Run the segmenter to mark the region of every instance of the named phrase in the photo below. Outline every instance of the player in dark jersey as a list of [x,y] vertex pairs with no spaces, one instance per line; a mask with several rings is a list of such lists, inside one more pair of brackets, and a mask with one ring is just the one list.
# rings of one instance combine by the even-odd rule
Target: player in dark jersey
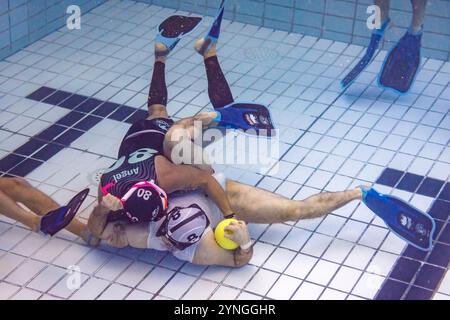
[[[130,127],[120,146],[117,161],[103,173],[99,190],[99,204],[94,210],[94,215],[106,210],[118,198],[124,209],[107,215],[109,220],[126,219],[132,222],[139,222],[158,219],[164,214],[168,204],[166,192],[190,189],[203,189],[216,203],[225,214],[231,215],[232,211],[222,188],[210,174],[212,170],[208,167],[201,167],[202,171],[188,165],[174,165],[163,156],[166,133],[174,123],[167,113],[167,90],[164,71],[166,58],[170,51],[162,43],[156,43],[155,48],[156,56],[148,100],[148,117],[137,121]],[[89,230],[84,223],[74,217],[85,194],[77,195],[68,205],[61,207],[54,201],[21,178],[0,178],[0,213],[5,215],[26,225],[33,230],[52,235],[63,228],[79,236],[91,245],[96,245],[99,241]],[[217,93],[211,100],[214,105],[225,104],[222,93],[230,94],[229,89],[216,58],[211,65],[206,64],[210,91]],[[212,112],[198,115],[190,119],[203,121],[205,126],[211,124],[218,113]],[[17,205],[17,201],[25,205],[32,211],[27,211]],[[95,224],[88,227],[95,229]],[[225,85],[228,91],[223,91]]]
[[[241,266],[249,262],[253,252],[246,222],[259,223],[280,223],[322,216],[356,199],[361,199],[361,190],[358,188],[341,192],[318,194],[302,201],[294,201],[258,188],[227,180],[217,172],[214,176],[226,191],[226,196],[236,211],[236,218],[240,220],[226,230],[231,232],[229,238],[240,245],[236,250],[225,250],[216,243],[212,230],[228,213],[224,212],[200,191],[192,191],[170,196],[170,204],[166,200],[165,193],[158,186],[167,191],[162,182],[167,177],[158,173],[158,158],[161,152],[155,145],[149,147],[142,143],[138,147],[129,148],[118,161],[102,178],[102,206],[109,208],[113,211],[122,211],[130,219],[140,223],[129,224],[120,222],[108,223],[111,216],[105,209],[99,210],[90,216],[88,223],[91,232],[112,246],[121,248],[129,245],[136,248],[148,248],[171,251],[177,258],[198,264],[234,266]],[[214,107],[223,107],[234,100],[218,63],[214,42],[209,46],[203,37],[196,44],[195,49],[203,55],[208,77],[209,96]],[[173,161],[170,151],[174,145],[169,140],[174,128],[178,126],[180,130],[188,130],[190,136],[194,136],[193,121],[200,120],[203,127],[214,124],[216,113],[212,112],[179,121],[171,125],[163,140],[163,153]],[[165,108],[167,90],[161,78],[164,74],[164,63],[156,59],[149,100],[153,99],[155,111],[166,117]],[[200,170],[189,165],[192,176],[181,177],[166,170],[167,174],[183,181],[187,178],[196,181],[196,174],[204,175],[209,170]],[[145,215],[150,223],[132,213],[137,208],[149,208]],[[166,56],[161,52],[169,52],[168,48],[156,43],[156,57]],[[153,182],[135,182],[154,177]],[[153,199],[152,205],[146,206],[146,201]],[[164,92],[162,99],[154,99]],[[139,136],[134,130],[131,137]],[[152,127],[147,133],[154,133]],[[168,210],[154,209],[164,207]],[[164,220],[160,217],[166,213]],[[143,185],[149,189],[143,190]]]
[[[103,172],[99,189],[99,203],[92,213],[97,215],[108,210],[102,203],[102,197],[107,196],[112,196],[121,201],[123,209],[109,214],[107,220],[127,220],[131,222],[145,222],[158,220],[165,215],[168,204],[167,194],[183,190],[202,189],[216,204],[221,210],[225,216],[232,216],[233,213],[224,190],[211,175],[212,171],[209,167],[197,167],[186,164],[177,165],[170,161],[170,152],[172,145],[164,151],[166,134],[174,123],[167,113],[166,107],[168,99],[165,78],[165,63],[168,55],[173,47],[169,49],[163,43],[155,42],[155,61],[148,99],[148,118],[139,120],[132,125],[121,143],[118,155],[118,159],[110,168]],[[216,92],[215,96],[210,94],[213,105],[225,103],[223,94],[231,95],[215,54],[215,47],[204,54],[207,73],[209,92]],[[216,123],[217,112],[205,112],[189,119],[193,121],[200,120],[205,128]],[[229,91],[223,91],[224,86]],[[95,225],[89,227],[96,229]]]

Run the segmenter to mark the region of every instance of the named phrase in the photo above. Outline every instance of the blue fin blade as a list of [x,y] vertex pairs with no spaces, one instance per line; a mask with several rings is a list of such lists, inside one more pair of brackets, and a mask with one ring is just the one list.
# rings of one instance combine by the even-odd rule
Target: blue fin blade
[[215,39],[216,42],[219,37],[220,33],[221,23],[223,18],[224,10],[225,0],[222,0],[218,13],[207,35],[208,36],[214,39]]
[[429,251],[432,247],[432,242],[435,229],[435,223],[432,217],[408,204],[402,200],[393,196],[381,194],[372,188],[364,192],[363,201],[371,210],[385,222],[394,233],[412,245],[422,250]]
[[161,43],[165,45],[169,50],[172,50],[180,40],[180,38],[169,38],[165,37],[158,33],[155,40],[156,43]]
[[188,16],[176,15],[172,15],[165,19],[158,27],[158,31],[163,37],[170,38],[180,38],[188,34],[194,30],[202,20],[202,17]]
[[211,26],[208,30],[208,31],[204,37],[204,42],[202,46],[199,50],[200,53],[203,54],[209,50],[211,46],[217,43],[220,33],[221,24],[223,17],[225,6],[225,0],[222,0],[221,4],[218,10],[218,12]]
[[372,61],[379,47],[381,41],[384,35],[385,31],[389,25],[390,19],[388,18],[382,25],[380,29],[377,29],[372,32],[371,38],[367,49],[364,55],[360,60],[353,68],[341,81],[341,87],[345,88],[353,82],[360,74]]
[[382,36],[374,33],[372,35],[370,43],[364,55],[361,59],[345,77],[341,81],[341,86],[344,88],[354,81],[360,74],[370,63],[372,61],[375,54],[379,46],[380,41],[382,38]]
[[85,189],[73,197],[69,202],[67,206],[64,206],[52,211],[51,211],[42,217],[40,223],[40,231],[45,234],[51,235],[52,236],[67,226],[73,219],[84,201],[89,193],[89,189]]
[[254,129],[258,135],[263,130],[268,135],[272,135],[275,128],[272,122],[269,110],[266,106],[252,103],[237,103],[235,102],[220,109],[216,110],[220,115],[220,119],[218,125],[218,127],[230,128],[248,130]]
[[390,88],[400,93],[404,93],[408,92],[412,85],[420,65],[420,60],[421,34],[413,34],[408,31],[399,41],[395,47],[390,52],[387,56],[383,65],[379,78],[379,85]]
[[162,43],[169,49],[169,51],[173,49],[180,40],[181,38],[190,33],[199,25],[202,20],[202,17],[196,17],[176,15],[172,15],[167,18],[157,26],[158,33],[156,36],[155,42]]

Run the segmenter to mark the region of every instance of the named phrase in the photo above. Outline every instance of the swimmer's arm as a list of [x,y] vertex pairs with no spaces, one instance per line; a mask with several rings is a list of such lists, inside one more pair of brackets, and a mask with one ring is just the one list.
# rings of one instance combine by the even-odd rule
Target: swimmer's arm
[[105,228],[107,222],[107,218],[110,211],[114,211],[123,208],[119,200],[113,196],[109,195],[103,196],[99,186],[98,193],[98,203],[89,217],[88,222],[88,228],[95,237],[99,238]]
[[181,190],[185,190],[202,189],[215,203],[224,214],[224,216],[231,215],[233,212],[225,191],[222,187],[212,175],[202,170],[200,170],[189,165],[176,165],[170,162],[165,157],[164,160],[158,163],[162,164],[157,172],[159,184],[168,193],[170,193]]
[[216,242],[214,236],[214,232],[209,232],[203,236],[198,245],[192,262],[195,264],[206,265],[216,265],[232,267],[239,267],[243,266],[248,263],[251,259],[253,254],[253,250],[251,247],[249,250],[245,251],[239,248],[235,250],[226,250],[220,247]]
[[105,227],[107,222],[107,218],[109,211],[109,209],[108,209],[101,204],[98,204],[93,210],[89,217],[87,226],[89,230],[95,237],[99,238],[103,231]]

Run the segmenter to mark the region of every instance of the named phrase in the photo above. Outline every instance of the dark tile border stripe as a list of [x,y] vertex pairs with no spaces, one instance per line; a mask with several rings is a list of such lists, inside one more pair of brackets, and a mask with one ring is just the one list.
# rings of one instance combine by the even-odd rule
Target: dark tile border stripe
[[7,176],[25,176],[30,173],[46,161],[68,146],[101,121],[107,117],[117,121],[123,121],[130,124],[139,119],[147,117],[147,110],[139,110],[130,106],[122,105],[48,87],[43,86],[28,95],[26,98],[58,106],[71,111],[48,127],[32,137],[25,143],[1,159],[0,160],[0,175]]
[[410,300],[427,300],[432,298],[444,276],[450,261],[450,226],[449,222],[450,206],[450,183],[445,181],[406,172],[390,168],[386,168],[377,180],[376,183],[412,192],[422,195],[434,198],[433,202],[428,213],[435,219],[436,225],[435,239],[433,248],[430,253],[422,251],[410,245],[406,247],[402,254],[397,260],[391,272],[376,295],[375,299],[380,300],[397,300],[401,299]]
[[398,170],[390,168],[386,168],[377,180],[376,183],[416,193],[422,195],[432,197],[438,196],[437,198],[450,201],[450,182],[445,181],[423,176]]

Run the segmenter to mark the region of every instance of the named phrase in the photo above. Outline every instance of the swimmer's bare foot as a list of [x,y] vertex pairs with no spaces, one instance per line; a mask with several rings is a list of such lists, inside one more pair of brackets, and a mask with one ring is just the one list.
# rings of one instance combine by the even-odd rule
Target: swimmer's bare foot
[[206,59],[213,56],[216,56],[216,45],[215,43],[210,46],[211,40],[211,39],[199,38],[196,42],[194,46],[194,49]]
[[363,199],[365,193],[371,189],[371,186],[365,185],[359,185],[355,190],[355,191],[357,194],[358,199]]
[[168,48],[162,43],[155,43],[155,60],[163,63],[166,61],[167,57],[170,52],[169,48]]

